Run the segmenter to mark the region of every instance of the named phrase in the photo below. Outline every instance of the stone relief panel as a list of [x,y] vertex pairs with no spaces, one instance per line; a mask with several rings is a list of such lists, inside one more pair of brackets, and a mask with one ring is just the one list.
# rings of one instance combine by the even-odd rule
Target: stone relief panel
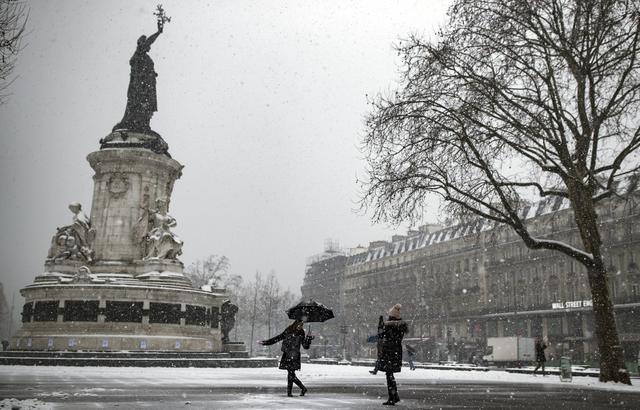
[[127,175],[122,173],[113,173],[109,178],[107,182],[107,186],[109,194],[113,198],[119,198],[123,197],[125,193],[129,190],[130,184],[129,180]]

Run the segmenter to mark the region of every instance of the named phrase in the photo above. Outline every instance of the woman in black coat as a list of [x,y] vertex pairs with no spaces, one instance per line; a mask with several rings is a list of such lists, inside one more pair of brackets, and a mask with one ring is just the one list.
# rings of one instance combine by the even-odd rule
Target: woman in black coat
[[401,371],[402,361],[402,340],[405,334],[408,330],[408,324],[401,319],[400,311],[401,307],[399,303],[390,308],[388,320],[384,322],[382,337],[382,352],[378,361],[378,369],[386,373],[389,400],[383,403],[385,405],[395,405],[400,399],[397,390],[397,385],[393,373]]
[[276,343],[282,341],[281,351],[283,352],[280,362],[279,368],[288,371],[287,386],[287,395],[291,397],[294,382],[301,390],[300,396],[304,396],[308,390],[306,388],[295,374],[295,370],[300,370],[301,366],[301,361],[300,346],[304,347],[305,349],[309,349],[313,336],[305,336],[305,334],[302,321],[296,320],[280,334],[270,339],[259,342],[263,345],[271,345]]
[[535,347],[536,359],[537,365],[532,374],[535,375],[540,367],[542,368],[542,375],[544,376],[546,375],[545,370],[546,355],[544,350],[548,347],[544,340],[539,339],[541,338],[536,338],[535,343]]

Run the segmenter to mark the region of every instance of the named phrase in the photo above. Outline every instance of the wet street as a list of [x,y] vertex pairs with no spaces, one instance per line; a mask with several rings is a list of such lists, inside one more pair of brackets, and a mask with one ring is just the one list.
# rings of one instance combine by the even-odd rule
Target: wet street
[[[73,409],[110,408],[199,409],[359,409],[384,408],[381,403],[387,399],[384,377],[365,375],[366,369],[339,366],[306,365],[299,376],[310,390],[306,397],[299,397],[295,388],[293,398],[285,397],[285,373],[272,368],[264,369],[245,369],[87,368],[56,368],[0,367],[0,398],[6,399],[29,400],[23,408],[45,409],[50,408]],[[597,382],[574,379],[575,383],[560,384],[556,377],[536,378],[526,375],[499,374],[445,371],[430,371],[418,369],[414,372],[402,372],[398,378],[401,402],[395,407],[417,409],[463,408],[470,409],[634,409],[640,401],[640,388],[619,386],[612,388],[588,384]],[[501,380],[503,376],[513,377],[513,381]]]

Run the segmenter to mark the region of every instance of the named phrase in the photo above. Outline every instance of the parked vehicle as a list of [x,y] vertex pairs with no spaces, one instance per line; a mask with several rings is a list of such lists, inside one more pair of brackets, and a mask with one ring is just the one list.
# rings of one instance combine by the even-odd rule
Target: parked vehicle
[[491,337],[487,339],[487,348],[486,353],[483,357],[484,362],[501,366],[519,365],[524,362],[533,362],[535,359],[535,338],[515,336],[513,337]]

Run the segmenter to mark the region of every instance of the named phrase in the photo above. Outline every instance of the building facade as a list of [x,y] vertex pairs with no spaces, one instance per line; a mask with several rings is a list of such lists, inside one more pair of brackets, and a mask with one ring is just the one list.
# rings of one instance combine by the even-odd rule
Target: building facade
[[319,335],[313,340],[309,354],[313,357],[336,357],[343,354],[345,343],[344,325],[347,317],[344,311],[344,295],[342,291],[347,257],[345,251],[333,250],[329,249],[322,253],[309,258],[301,291],[304,299],[312,299],[333,309],[335,318],[326,322],[312,324],[312,334]]
[[[344,303],[341,307],[347,329],[347,355],[353,357],[374,357],[376,345],[367,342],[367,337],[376,333],[377,319],[396,303],[402,303],[403,319],[410,321],[410,332],[404,340],[416,347],[420,361],[454,360],[469,362],[484,355],[487,338],[507,336],[547,337],[550,345],[547,354],[551,362],[562,356],[571,356],[576,362],[594,363],[598,354],[587,274],[582,265],[558,252],[528,249],[510,228],[480,220],[448,227],[428,225],[402,236],[394,236],[391,241],[372,242],[366,250],[341,259],[344,271],[339,292]],[[627,199],[612,199],[598,209],[617,326],[626,360],[631,364],[636,362],[640,345],[640,219],[637,197]],[[529,228],[534,236],[558,240],[579,246],[579,237],[571,210],[566,201],[553,199],[534,204],[523,210]],[[334,265],[332,276],[339,276],[338,267]],[[322,284],[316,273],[314,281]],[[303,286],[303,297],[309,291]]]

